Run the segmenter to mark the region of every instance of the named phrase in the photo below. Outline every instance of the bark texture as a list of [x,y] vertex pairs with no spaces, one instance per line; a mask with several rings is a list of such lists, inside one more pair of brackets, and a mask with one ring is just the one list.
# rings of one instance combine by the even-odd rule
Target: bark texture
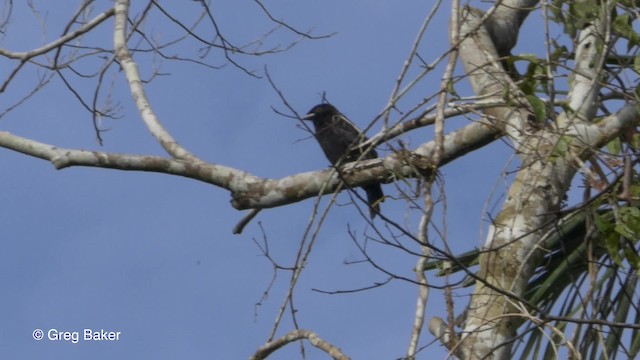
[[536,2],[502,2],[503,9],[495,9],[487,15],[477,10],[468,8],[463,10],[461,28],[460,58],[476,95],[495,100],[508,94],[510,106],[490,108],[484,111],[491,123],[502,130],[518,153],[522,165],[509,189],[507,198],[499,214],[490,228],[480,260],[480,278],[477,282],[469,306],[463,334],[452,351],[457,355],[466,359],[510,359],[511,346],[523,321],[520,309],[527,306],[521,299],[541,259],[541,238],[545,231],[557,221],[557,214],[575,175],[584,165],[584,161],[593,150],[604,145],[637,117],[637,110],[634,104],[625,105],[616,113],[594,125],[593,121],[598,104],[599,81],[604,61],[606,35],[601,22],[597,20],[581,31],[576,53],[575,70],[577,74],[569,84],[571,90],[567,98],[570,108],[559,114],[555,123],[538,128],[531,126],[532,110],[526,99],[501,66],[499,57],[512,47],[520,25],[526,16],[526,7]]

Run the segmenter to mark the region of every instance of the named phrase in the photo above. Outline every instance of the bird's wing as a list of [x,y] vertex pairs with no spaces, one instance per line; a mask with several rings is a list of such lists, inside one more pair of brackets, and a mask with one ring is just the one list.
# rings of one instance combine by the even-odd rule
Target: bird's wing
[[[357,160],[365,149],[355,149],[359,144],[367,140],[367,138],[348,118],[341,114],[339,114],[340,119],[335,120],[336,132],[341,133],[343,139],[351,139],[348,144],[344,144],[345,147],[352,149],[352,150],[347,157],[346,161],[353,161]],[[375,149],[370,149],[363,158],[368,159],[376,158],[377,156]]]

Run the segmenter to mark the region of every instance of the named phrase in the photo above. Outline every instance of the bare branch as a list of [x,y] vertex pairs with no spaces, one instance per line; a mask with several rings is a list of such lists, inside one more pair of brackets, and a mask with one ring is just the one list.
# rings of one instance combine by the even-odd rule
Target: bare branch
[[349,359],[340,349],[317,336],[316,334],[310,331],[301,329],[292,331],[277,340],[271,341],[260,347],[249,359],[258,360],[264,359],[282,347],[292,342],[303,339],[307,339],[312,345],[326,353],[334,359],[339,360],[347,360]]
[[282,26],[296,34],[297,34],[306,38],[313,39],[321,39],[328,38],[336,34],[332,33],[327,35],[314,36],[310,35],[310,31],[303,32],[294,28],[285,22],[277,19],[273,17],[273,16],[266,7],[260,0],[254,0],[268,17],[272,21],[276,23],[281,26]]
[[[571,114],[563,113],[558,118],[558,124],[561,129],[565,129],[575,121],[592,121],[596,113],[599,103],[598,98],[601,85],[601,75],[608,50],[607,51],[609,34],[608,27],[610,23],[610,19],[594,19],[595,23],[581,31],[578,41],[575,60],[575,75],[571,84],[571,89],[568,95],[568,105],[572,110]],[[602,6],[603,11],[608,7]],[[611,16],[607,10],[607,17]]]
[[[400,88],[408,71],[417,55],[418,48],[430,23],[435,16],[442,2],[441,0],[438,0],[432,7],[422,24],[414,41],[408,56],[407,56],[400,73],[396,81],[396,85],[392,91],[389,101],[382,112],[385,116],[384,120],[385,128],[387,128],[389,110],[394,108],[398,100],[411,88],[410,86],[401,91]],[[433,67],[427,67],[427,69],[421,73],[416,80],[421,78]],[[417,80],[410,83],[413,84],[417,84]]]
[[423,254],[418,259],[415,270],[416,274],[416,282],[418,285],[418,295],[416,303],[416,309],[407,354],[407,359],[415,359],[418,347],[420,337],[424,324],[427,303],[429,296],[429,288],[427,279],[424,271],[425,263],[431,255],[429,243],[429,226],[434,209],[434,204],[432,194],[432,187],[435,176],[430,176],[425,179],[424,200],[424,209],[420,221],[418,236]]
[[510,54],[510,50],[516,45],[520,27],[528,15],[540,1],[538,0],[499,0],[496,4],[488,13],[489,15],[485,24],[492,38],[495,47],[500,57],[506,56]]
[[115,9],[114,45],[116,56],[126,75],[130,88],[132,96],[135,102],[141,117],[151,133],[171,156],[177,159],[186,160],[197,163],[204,163],[199,159],[181,146],[173,138],[169,132],[164,128],[155,114],[144,90],[137,66],[132,57],[127,46],[126,35],[129,4],[129,0],[117,0]]
[[13,52],[2,49],[0,49],[0,55],[12,59],[16,59],[24,62],[32,58],[46,53],[61,46],[74,39],[88,32],[115,14],[115,8],[110,8],[97,16],[83,26],[72,32],[68,33],[48,44],[28,52]]
[[520,148],[529,127],[529,121],[535,118],[530,105],[522,93],[513,82],[499,63],[497,51],[488,32],[482,25],[483,16],[479,11],[469,8],[464,8],[462,17],[460,36],[462,40],[459,47],[460,56],[466,72],[476,95],[481,96],[491,96],[498,100],[502,100],[506,92],[509,97],[508,101],[512,105],[501,108],[490,108],[485,111],[493,125],[505,131],[513,142],[516,149]]

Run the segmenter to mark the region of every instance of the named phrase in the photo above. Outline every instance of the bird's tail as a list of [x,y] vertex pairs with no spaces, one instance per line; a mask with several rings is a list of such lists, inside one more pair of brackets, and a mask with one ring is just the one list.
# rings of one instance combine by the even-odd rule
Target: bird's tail
[[384,201],[384,195],[381,188],[381,184],[371,184],[362,187],[366,193],[368,202],[370,206],[370,216],[372,220],[380,211],[380,203]]

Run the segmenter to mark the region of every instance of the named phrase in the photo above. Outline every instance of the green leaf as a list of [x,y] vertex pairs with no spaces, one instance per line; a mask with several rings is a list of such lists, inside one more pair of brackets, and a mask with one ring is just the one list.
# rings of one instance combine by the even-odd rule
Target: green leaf
[[635,149],[640,149],[640,133],[634,133],[632,136],[631,142],[631,146]]
[[637,269],[635,270],[640,270],[640,258],[636,252],[628,246],[625,246],[624,251],[626,260],[628,261],[632,268]]
[[624,228],[625,233],[620,234],[632,241],[640,237],[640,209],[633,207],[626,206],[620,208],[620,221]]
[[555,158],[560,158],[564,157],[569,150],[570,147],[573,140],[571,136],[562,135],[556,143],[552,151],[550,158],[551,161],[554,161]]
[[542,64],[545,61],[532,54],[520,54],[518,55],[511,56],[512,60],[513,58],[513,62],[520,61],[526,61],[533,64],[538,65]]
[[640,73],[640,54],[639,56],[635,56],[634,59],[633,64],[633,68],[636,72]]
[[446,90],[448,93],[454,96],[459,97],[453,85],[453,81],[451,80],[450,79],[447,83]]
[[[546,62],[532,54],[522,54],[524,55],[511,56],[507,59],[511,64],[522,61],[527,62],[527,69],[522,78],[518,83],[521,90],[525,95],[533,95],[539,87],[540,83],[540,79],[544,79],[546,74]],[[547,90],[543,88],[542,90]],[[544,76],[537,76],[542,75]]]
[[634,33],[630,23],[629,13],[624,13],[624,14],[617,16],[614,20],[612,25],[612,29],[620,34],[626,38],[628,38],[629,34]]
[[557,23],[565,23],[565,15],[563,10],[562,7],[564,0],[552,0],[552,5],[547,7],[550,13],[550,16],[551,20]]
[[610,233],[613,227],[613,224],[610,216],[608,216],[605,214],[596,213],[594,217],[594,222],[599,232],[606,234]]
[[526,95],[526,97],[528,101],[531,105],[534,111],[535,116],[538,123],[544,123],[546,120],[547,116],[546,109],[546,105],[542,100],[537,97],[533,95]]
[[604,241],[605,248],[607,252],[618,266],[622,266],[622,262],[619,255],[619,237],[614,231],[605,237],[605,243]]
[[[639,41],[639,37],[637,33],[633,28],[629,13],[625,13],[616,17],[613,22],[612,27],[615,32],[628,40],[627,47],[628,52],[633,46],[638,45]],[[634,60],[634,69],[635,67],[635,58]]]
[[618,155],[621,153],[622,149],[622,144],[620,138],[616,138],[612,140],[607,144],[607,148],[610,154],[614,155]]
[[626,238],[632,238],[634,235],[634,231],[629,227],[625,224],[617,224],[615,227],[615,231],[619,234]]
[[562,58],[567,58],[569,55],[569,51],[567,47],[563,45],[560,46],[556,44],[554,44],[555,47],[553,51],[550,55],[550,59],[552,63],[555,63]]
[[574,32],[579,29],[582,29],[589,24],[595,19],[599,16],[600,11],[600,7],[597,0],[586,0],[588,1],[572,2],[569,6],[569,12],[572,16],[565,24],[565,28],[571,28]]

